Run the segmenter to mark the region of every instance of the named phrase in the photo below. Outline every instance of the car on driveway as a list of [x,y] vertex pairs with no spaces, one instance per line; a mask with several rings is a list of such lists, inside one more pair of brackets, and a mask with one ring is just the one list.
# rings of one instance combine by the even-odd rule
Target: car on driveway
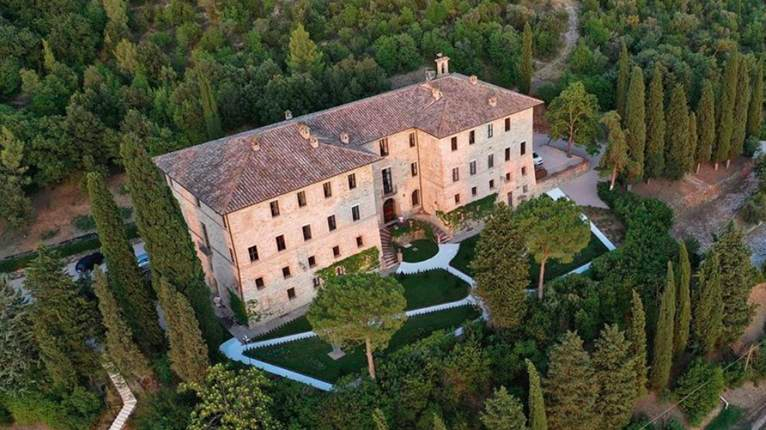
[[142,253],[136,256],[136,261],[138,266],[140,270],[145,271],[149,270],[150,259],[148,254],[145,252]]
[[96,265],[101,265],[104,261],[104,255],[99,252],[96,252],[85,256],[78,260],[75,266],[75,269],[78,274],[82,274],[91,272]]
[[533,158],[534,166],[542,166],[543,162],[543,160],[541,156],[540,156],[535,152],[533,152]]

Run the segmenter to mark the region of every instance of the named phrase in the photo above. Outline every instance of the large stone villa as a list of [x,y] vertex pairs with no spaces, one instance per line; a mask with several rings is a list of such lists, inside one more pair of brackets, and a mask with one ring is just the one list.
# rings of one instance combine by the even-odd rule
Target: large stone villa
[[[532,155],[533,108],[542,101],[470,77],[449,72],[448,57],[436,58],[436,73],[422,82],[337,107],[294,118],[287,113],[287,120],[164,155],[156,159],[181,207],[212,290],[226,303],[230,294],[238,294],[245,302],[256,300],[264,322],[309,304],[320,284],[317,271],[373,247],[381,248],[381,229],[399,219],[418,215],[436,220],[436,211],[446,212],[496,193],[497,199],[515,205],[534,194],[536,185]],[[380,261],[385,269],[391,261]]]

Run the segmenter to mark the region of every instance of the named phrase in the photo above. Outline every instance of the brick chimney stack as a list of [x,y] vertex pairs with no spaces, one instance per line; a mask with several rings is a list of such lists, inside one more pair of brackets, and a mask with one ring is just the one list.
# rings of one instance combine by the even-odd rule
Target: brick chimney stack
[[435,59],[436,67],[436,76],[439,77],[449,74],[449,57],[443,56],[443,53],[437,53],[437,58]]

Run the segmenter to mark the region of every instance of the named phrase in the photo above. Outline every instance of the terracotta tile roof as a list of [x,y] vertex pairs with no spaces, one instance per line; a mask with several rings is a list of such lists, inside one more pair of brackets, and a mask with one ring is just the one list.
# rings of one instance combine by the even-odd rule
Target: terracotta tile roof
[[[218,213],[228,213],[244,208],[377,161],[381,157],[364,149],[362,145],[410,128],[417,128],[439,139],[502,117],[534,107],[542,101],[480,81],[474,83],[466,76],[455,73],[426,82],[412,85],[326,110],[313,113],[156,157],[155,162],[165,173]],[[318,140],[316,147],[298,130],[302,124],[308,126],[311,136]],[[343,133],[348,133],[349,143],[343,143],[339,137]]]

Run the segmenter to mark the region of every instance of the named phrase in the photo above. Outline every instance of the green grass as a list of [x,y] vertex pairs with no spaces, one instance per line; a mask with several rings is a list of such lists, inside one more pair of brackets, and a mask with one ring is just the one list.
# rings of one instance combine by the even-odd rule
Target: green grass
[[[362,347],[346,351],[346,355],[338,360],[333,360],[326,354],[332,350],[330,345],[322,341],[317,337],[272,347],[247,351],[246,355],[259,360],[305,374],[325,381],[332,382],[345,375],[357,372],[366,367],[366,359]],[[475,319],[480,315],[479,311],[469,305],[462,307],[411,318],[405,324],[392,338],[387,349],[382,353],[385,355],[426,336],[437,330],[454,328],[466,321]]]
[[743,410],[735,406],[730,406],[730,407],[721,411],[719,415],[708,424],[705,428],[707,430],[727,430],[733,428],[744,414]]
[[254,341],[259,341],[277,338],[310,331],[312,330],[312,328],[305,315],[293,320],[269,333],[263,335],[252,339]]
[[[567,273],[587,263],[597,257],[607,252],[607,248],[603,244],[595,235],[591,234],[590,241],[586,247],[577,254],[571,263],[564,264],[551,260],[547,263],[544,277],[545,281],[549,281]],[[476,244],[480,235],[476,235],[461,242],[461,246],[457,255],[450,263],[452,266],[465,273],[472,276],[474,272],[469,268],[469,264],[473,257]],[[530,285],[535,285],[539,272],[539,266],[530,255]]]
[[406,262],[418,262],[426,260],[432,257],[438,253],[438,245],[433,240],[427,239],[419,239],[411,242],[409,247],[402,247],[403,260]]

